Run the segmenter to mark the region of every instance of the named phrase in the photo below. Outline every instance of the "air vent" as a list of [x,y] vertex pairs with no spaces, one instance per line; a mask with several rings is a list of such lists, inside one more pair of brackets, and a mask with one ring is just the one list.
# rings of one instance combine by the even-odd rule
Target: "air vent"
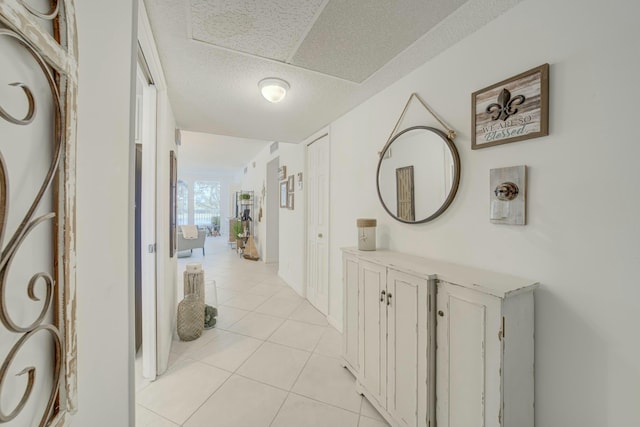
[[272,154],[277,151],[279,147],[279,143],[276,141],[272,143],[270,147],[270,153]]

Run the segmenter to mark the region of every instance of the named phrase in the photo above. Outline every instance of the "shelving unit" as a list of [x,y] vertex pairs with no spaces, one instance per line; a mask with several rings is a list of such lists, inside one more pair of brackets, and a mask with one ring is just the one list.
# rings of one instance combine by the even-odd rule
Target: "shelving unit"
[[[245,234],[244,241],[246,243],[248,236],[255,236],[255,198],[254,191],[243,191],[235,192],[235,219],[242,222]],[[236,248],[240,252],[242,248]],[[234,231],[230,230],[230,235]]]

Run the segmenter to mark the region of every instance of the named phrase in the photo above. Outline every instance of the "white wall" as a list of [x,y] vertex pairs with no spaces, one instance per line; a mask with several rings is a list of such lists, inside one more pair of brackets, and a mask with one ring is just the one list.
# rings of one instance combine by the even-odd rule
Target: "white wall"
[[77,261],[78,383],[78,412],[73,422],[74,426],[108,427],[133,425],[133,269],[132,227],[133,223],[133,195],[129,180],[132,164],[131,156],[132,124],[131,105],[134,80],[134,66],[133,48],[135,37],[135,3],[131,0],[119,0],[108,2],[76,2],[79,43],[79,74],[77,176]]
[[[282,278],[301,295],[305,295],[306,290],[305,265],[306,230],[305,223],[305,210],[306,206],[304,181],[306,144],[295,144],[279,143],[280,158],[279,163],[287,167],[287,176],[294,175],[295,184],[294,199],[294,210],[280,208],[279,227],[279,269],[278,274]],[[298,172],[303,172],[303,190],[298,189]],[[273,195],[279,199],[279,194]]]
[[[633,426],[640,425],[640,342],[637,329],[640,322],[640,289],[638,282],[640,227],[637,220],[640,202],[638,157],[640,146],[634,125],[639,114],[640,89],[636,82],[640,69],[640,57],[638,53],[640,2],[629,0],[608,2],[573,0],[527,0],[331,124],[332,157],[331,204],[331,316],[341,317],[342,303],[340,247],[356,245],[356,217],[377,217],[379,245],[400,251],[532,278],[542,282],[536,294],[536,425],[548,427]],[[407,225],[394,221],[384,212],[377,198],[375,184],[377,152],[382,148],[410,93],[416,91],[459,133],[455,143],[461,155],[462,174],[458,195],[448,210],[431,224]],[[550,63],[550,136],[471,152],[470,145],[470,93],[546,62]],[[528,226],[495,226],[489,223],[489,169],[522,164],[529,166]],[[423,124],[436,124],[424,112]]]
[[181,160],[183,168],[192,172],[202,172],[207,173],[213,170],[231,170],[235,171],[241,168],[251,159],[257,156],[263,148],[271,144],[269,141],[234,137],[182,130]]
[[[294,199],[294,210],[279,208],[279,276],[300,294],[304,295],[305,282],[304,277],[304,191],[297,188],[297,172],[304,172],[305,145],[285,143],[280,142],[278,150],[271,155],[269,147],[264,148],[247,166],[247,173],[243,175],[242,190],[253,190],[256,195],[256,229],[258,250],[261,255],[265,253],[266,243],[263,237],[266,233],[267,216],[266,203],[266,197],[275,197],[279,199],[279,193],[271,195],[266,193],[266,164],[278,156],[280,166],[287,166],[287,176],[296,175],[296,187]],[[265,187],[265,197],[262,201],[263,215],[262,221],[257,222],[257,213],[261,206],[260,199],[262,193],[263,183]]]

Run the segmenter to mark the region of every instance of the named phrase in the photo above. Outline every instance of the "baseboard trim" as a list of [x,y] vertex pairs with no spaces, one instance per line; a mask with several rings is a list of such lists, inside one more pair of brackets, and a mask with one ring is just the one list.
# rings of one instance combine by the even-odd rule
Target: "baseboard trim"
[[335,318],[331,316],[327,316],[327,322],[341,333],[343,333],[343,329],[342,322],[338,322]]

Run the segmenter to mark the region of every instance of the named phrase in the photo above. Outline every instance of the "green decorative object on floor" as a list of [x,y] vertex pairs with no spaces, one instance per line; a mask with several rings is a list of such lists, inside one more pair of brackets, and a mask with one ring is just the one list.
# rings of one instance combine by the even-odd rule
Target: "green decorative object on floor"
[[216,318],[218,314],[218,312],[217,308],[207,305],[205,305],[204,314],[204,328],[206,329],[210,329],[214,327],[216,323],[217,319]]

